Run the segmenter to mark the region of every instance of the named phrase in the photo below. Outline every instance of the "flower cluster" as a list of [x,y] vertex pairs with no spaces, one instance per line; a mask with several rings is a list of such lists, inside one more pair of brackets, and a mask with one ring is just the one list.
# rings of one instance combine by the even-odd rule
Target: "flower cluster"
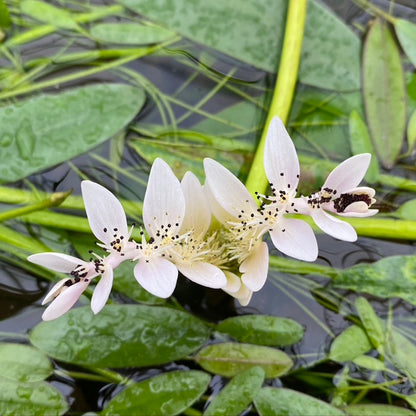
[[378,211],[370,208],[375,201],[373,188],[358,187],[369,166],[371,154],[362,154],[349,158],[332,171],[320,190],[308,196],[297,196],[300,173],[299,163],[295,148],[281,120],[275,117],[270,124],[265,144],[264,167],[270,186],[269,195],[256,194],[255,200],[239,179],[219,163],[211,159],[204,159],[206,179],[204,187],[192,172],[187,172],[180,183],[166,162],[157,158],[151,169],[143,206],[143,226],[140,241],[134,241],[128,228],[126,216],[121,204],[113,194],[100,185],[90,181],[83,181],[81,185],[84,203],[91,230],[106,253],[104,257],[93,253],[93,257],[87,262],[67,254],[55,253],[42,253],[29,256],[29,261],[58,272],[70,273],[70,277],[63,279],[54,286],[44,300],[43,304],[51,302],[43,315],[44,320],[55,319],[69,310],[93,280],[99,278],[91,302],[92,311],[97,314],[108,300],[113,280],[113,270],[126,260],[136,262],[133,275],[141,286],[154,295],[165,298],[173,293],[179,272],[190,280],[210,288],[220,288],[234,297],[243,305],[248,305],[253,292],[261,290],[267,278],[269,258],[268,245],[263,241],[264,235],[268,233],[274,246],[284,254],[305,261],[314,261],[318,254],[317,242],[311,227],[301,219],[291,218],[289,214],[309,215],[321,230],[336,238],[347,241],[356,241],[357,234],[351,225],[328,213],[334,213],[340,216],[372,216]]

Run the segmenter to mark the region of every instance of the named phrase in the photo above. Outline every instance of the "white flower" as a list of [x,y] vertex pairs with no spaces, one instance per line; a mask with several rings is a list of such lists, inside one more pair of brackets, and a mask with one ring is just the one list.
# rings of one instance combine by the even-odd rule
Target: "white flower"
[[[168,165],[158,157],[153,164],[150,173],[146,192],[143,204],[143,223],[150,238],[147,242],[143,235],[141,243],[137,245],[136,257],[139,261],[134,270],[136,279],[146,290],[155,295],[164,298],[169,297],[175,288],[178,275],[178,269],[189,279],[209,287],[223,287],[226,283],[225,276],[218,268],[204,261],[200,251],[202,243],[200,239],[209,226],[210,217],[199,205],[201,193],[191,176],[186,176],[182,186]],[[185,198],[184,190],[187,194]]]
[[96,262],[86,262],[75,257],[59,253],[40,253],[29,256],[28,260],[34,263],[58,272],[70,273],[72,277],[63,279],[56,283],[43,300],[42,305],[53,301],[44,312],[41,318],[46,321],[55,319],[67,312],[76,302],[88,286],[93,278],[100,274],[101,266]]
[[253,291],[248,288],[241,280],[238,276],[233,273],[229,271],[224,271],[227,278],[227,284],[222,290],[237,299],[242,306],[247,306],[252,298]]
[[300,212],[311,216],[319,228],[326,233],[336,238],[346,241],[354,241],[358,238],[356,232],[351,225],[327,213],[326,211],[332,212],[340,216],[359,217],[365,217],[375,215],[379,210],[369,208],[375,201],[374,197],[375,193],[374,189],[367,187],[357,187],[362,180],[367,170],[371,160],[371,154],[359,154],[346,160],[336,167],[329,175],[320,191],[307,197],[303,197],[297,203]]

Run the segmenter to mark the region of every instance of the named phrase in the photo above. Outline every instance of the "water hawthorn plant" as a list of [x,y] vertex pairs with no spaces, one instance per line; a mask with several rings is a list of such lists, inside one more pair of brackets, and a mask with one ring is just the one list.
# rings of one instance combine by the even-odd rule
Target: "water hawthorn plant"
[[269,258],[268,244],[262,238],[268,233],[274,246],[284,254],[305,261],[314,261],[318,254],[317,242],[311,227],[301,219],[291,218],[289,214],[309,215],[321,230],[336,238],[347,241],[356,241],[357,235],[352,225],[332,215],[364,217],[376,214],[377,210],[370,208],[374,201],[375,189],[358,186],[367,171],[371,158],[371,154],[360,154],[347,159],[331,172],[320,190],[308,196],[297,196],[300,173],[299,162],[294,145],[280,119],[276,117],[271,120],[266,139],[264,158],[264,169],[270,185],[270,192],[266,195],[257,193],[254,199],[240,180],[219,163],[211,159],[204,159],[206,181],[203,187],[192,172],[187,172],[180,183],[166,162],[159,158],[153,163],[143,204],[143,225],[140,241],[133,241],[122,205],[113,194],[99,184],[87,180],[81,183],[82,194],[89,223],[92,231],[107,255],[101,256],[91,251],[92,257],[88,262],[63,253],[40,253],[29,256],[29,261],[58,272],[70,273],[70,277],[60,280],[45,297],[43,304],[51,302],[43,314],[43,320],[53,320],[68,311],[94,279],[99,278],[91,300],[92,311],[97,314],[107,302],[112,286],[114,269],[125,261],[136,262],[133,275],[141,286],[154,295],[166,298],[173,293],[179,272],[190,280],[207,287],[221,289],[238,299],[243,306],[248,304],[254,291],[261,290],[267,278]]

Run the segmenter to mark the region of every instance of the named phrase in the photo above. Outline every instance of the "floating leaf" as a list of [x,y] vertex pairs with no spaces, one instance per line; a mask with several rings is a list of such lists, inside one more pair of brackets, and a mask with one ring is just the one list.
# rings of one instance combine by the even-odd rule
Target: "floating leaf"
[[333,281],[335,287],[366,293],[383,298],[399,297],[416,306],[416,257],[412,256],[391,256],[370,264],[361,264],[339,271]]
[[205,411],[203,416],[238,416],[245,410],[256,396],[260,389],[264,381],[265,373],[261,367],[252,367],[238,374],[214,397]]
[[[246,0],[242,8],[240,0],[230,0],[225,3],[220,0],[178,0],[174,2],[163,0],[156,3],[152,0],[118,0],[123,4],[135,11],[189,38],[253,66],[271,72],[276,72],[282,46],[287,10],[287,1],[283,0]],[[302,82],[329,89],[342,90],[351,90],[360,86],[360,70],[359,66],[360,46],[359,39],[345,24],[317,2],[311,1],[308,6],[304,40],[301,59],[299,77]],[[331,32],[331,37],[326,36]]]
[[175,36],[175,33],[169,30],[159,26],[148,26],[135,23],[101,23],[93,26],[90,31],[90,34],[96,39],[103,42],[110,43],[136,45],[159,43],[167,40]]
[[416,140],[416,109],[412,114],[409,120],[407,127],[407,133],[408,149],[409,153],[413,151]]
[[172,416],[180,414],[197,401],[207,388],[211,377],[203,371],[175,371],[159,375],[138,383],[131,385],[113,398],[104,409],[102,415],[124,415],[128,416],[132,415],[155,416]]
[[375,312],[370,303],[364,297],[360,297],[356,299],[355,304],[357,311],[365,330],[368,337],[371,342],[377,349],[382,348],[385,341],[385,333],[384,326],[382,322],[378,317]]
[[389,405],[381,404],[358,404],[354,405],[350,405],[343,408],[349,416],[414,416],[415,414],[412,410],[401,407]]
[[361,118],[357,111],[353,110],[351,113],[349,119],[349,125],[350,139],[351,149],[353,154],[368,153],[372,154],[373,156],[371,159],[370,165],[365,176],[366,182],[373,183],[377,181],[380,174],[378,161],[374,154],[374,150],[367,127],[363,120]]
[[304,330],[302,326],[292,319],[261,315],[247,315],[228,318],[217,325],[216,330],[230,335],[239,341],[253,344],[275,346],[282,346],[291,345],[301,340],[304,334]]
[[293,365],[292,360],[282,351],[268,347],[234,343],[221,343],[208,346],[199,351],[195,359],[204,369],[213,373],[231,377],[248,368],[255,366],[261,366],[265,371],[267,378],[271,378],[278,377],[288,372]]
[[22,13],[26,14],[37,20],[51,25],[55,27],[75,30],[79,29],[79,26],[68,11],[65,10],[44,2],[36,0],[25,0],[21,2],[20,6]]
[[398,49],[393,37],[386,23],[377,18],[370,29],[365,42],[363,60],[363,88],[364,100],[369,128],[374,147],[383,166],[389,169],[393,167],[400,153],[403,144],[406,120],[405,83],[403,70]]
[[21,382],[31,382],[45,380],[52,372],[52,366],[46,355],[42,352],[30,346],[12,343],[0,343],[0,371],[1,377]]
[[313,416],[345,416],[344,412],[326,403],[311,396],[292,390],[284,388],[276,388],[268,387],[261,389],[254,401],[256,407],[260,415],[261,416],[288,416],[292,415]]
[[68,407],[67,403],[58,390],[44,382],[26,383],[16,381],[4,378],[0,376],[0,414],[3,416],[27,415],[46,416],[62,415],[67,412]]
[[187,313],[169,308],[138,305],[108,305],[98,314],[94,316],[89,307],[85,307],[74,309],[56,320],[38,324],[33,330],[30,337],[32,343],[52,357],[59,360],[76,364],[107,367],[118,367],[147,366],[165,363],[185,357],[199,348],[205,343],[210,330],[199,320]]
[[48,168],[74,157],[87,151],[108,139],[124,127],[137,114],[146,99],[142,90],[121,84],[99,84],[70,90],[56,95],[39,95],[22,102],[6,106],[0,108],[0,129],[2,162],[0,168],[0,181],[15,181],[40,170]]
[[414,66],[416,66],[416,25],[409,21],[403,19],[399,19],[395,18],[394,21],[394,26],[397,36],[404,51]]
[[335,338],[331,345],[330,351],[328,357],[329,359],[340,362],[350,361],[371,350],[372,346],[365,332],[360,326],[352,325]]
[[353,359],[353,363],[358,366],[371,370],[376,371],[384,371],[387,369],[386,368],[385,364],[381,361],[373,357],[364,355],[362,355]]

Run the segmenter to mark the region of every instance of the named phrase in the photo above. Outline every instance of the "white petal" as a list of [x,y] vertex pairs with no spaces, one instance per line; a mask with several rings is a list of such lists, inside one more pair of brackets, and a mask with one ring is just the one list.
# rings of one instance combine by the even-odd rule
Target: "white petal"
[[249,289],[253,291],[257,291],[261,289],[264,285],[267,278],[269,261],[269,256],[268,247],[266,243],[262,242],[255,250],[240,266],[239,270],[242,274],[242,281]]
[[147,260],[141,259],[134,269],[135,278],[142,287],[153,295],[163,298],[169,297],[173,292],[175,288],[178,275],[178,270],[172,263],[165,259],[157,257]]
[[162,224],[165,228],[170,223],[170,229],[172,233],[176,233],[180,230],[185,214],[185,198],[180,183],[168,165],[162,159],[158,158],[154,162],[151,169],[143,204],[143,221],[146,229],[150,236],[155,237],[158,230],[160,231]]
[[321,230],[335,238],[345,241],[353,242],[357,240],[357,235],[355,229],[351,225],[346,222],[339,219],[327,213],[321,209],[313,211],[312,217],[316,224]]
[[118,233],[124,236],[128,235],[128,229],[126,217],[123,207],[116,197],[112,193],[102,186],[96,183],[89,181],[82,181],[81,185],[82,195],[90,227],[96,238],[104,243],[110,243],[113,239],[113,232],[116,228]]
[[241,280],[238,276],[233,273],[228,271],[224,271],[224,273],[227,279],[227,285],[221,289],[227,293],[231,294],[235,293],[239,291],[242,285]]
[[251,299],[253,292],[253,291],[243,284],[242,284],[240,289],[237,293],[231,294],[233,297],[237,298],[241,306],[247,306],[249,303]]
[[337,215],[344,217],[357,217],[361,218],[368,217],[372,216],[378,213],[380,211],[377,209],[368,209],[367,211],[363,212],[348,212],[346,209],[346,212],[342,213],[337,213]]
[[358,187],[351,189],[344,192],[345,193],[357,195],[361,195],[362,194],[367,195],[371,198],[374,197],[375,193],[375,191],[373,188],[367,187]]
[[100,312],[105,305],[109,297],[112,288],[113,280],[113,269],[110,267],[106,267],[105,271],[102,275],[100,280],[94,290],[91,302],[91,308],[94,314]]
[[63,278],[65,279],[62,279],[55,284],[45,297],[42,302],[42,305],[44,305],[47,303],[48,303],[54,299],[67,281],[70,279],[66,278]]
[[204,191],[207,197],[210,209],[212,213],[217,220],[223,224],[227,224],[230,222],[236,222],[236,216],[231,214],[222,207],[218,202],[214,196],[207,181],[204,186]]
[[329,188],[337,191],[338,194],[343,193],[353,188],[356,188],[363,178],[369,166],[371,159],[371,154],[367,153],[363,153],[349,158],[336,167],[328,176],[322,188]]
[[363,201],[358,201],[354,202],[349,205],[344,209],[343,214],[354,213],[366,213],[368,210],[368,204]]
[[205,193],[202,186],[196,176],[190,172],[186,172],[181,183],[185,199],[185,216],[181,230],[182,233],[193,230],[195,236],[203,236],[207,231],[211,222],[211,212],[206,194]]
[[230,171],[220,164],[212,159],[206,158],[204,161],[204,165],[206,176],[206,180],[208,184],[210,191],[216,200],[222,208],[234,217],[238,217],[242,210],[248,212],[254,211],[258,208],[252,197],[248,191],[238,178],[233,175]]
[[315,261],[318,254],[318,248],[316,239],[312,229],[307,223],[301,220],[282,218],[270,233],[273,243],[278,250],[287,255],[305,261]]
[[266,175],[270,183],[278,190],[296,189],[298,184],[300,171],[299,163],[295,147],[283,123],[276,115],[270,122],[266,138],[264,156],[264,166]]
[[55,319],[67,312],[77,301],[81,295],[89,285],[89,282],[80,281],[67,288],[62,291],[51,304],[47,307],[42,316],[43,320],[47,321]]
[[40,253],[29,256],[28,260],[33,263],[47,268],[59,272],[69,273],[72,271],[79,265],[86,265],[87,263],[75,257],[66,254],[60,253],[47,253]]
[[211,264],[204,262],[194,262],[190,264],[182,264],[178,265],[179,271],[186,277],[194,282],[207,287],[214,288],[224,288],[227,284],[227,279],[223,272],[217,267]]

